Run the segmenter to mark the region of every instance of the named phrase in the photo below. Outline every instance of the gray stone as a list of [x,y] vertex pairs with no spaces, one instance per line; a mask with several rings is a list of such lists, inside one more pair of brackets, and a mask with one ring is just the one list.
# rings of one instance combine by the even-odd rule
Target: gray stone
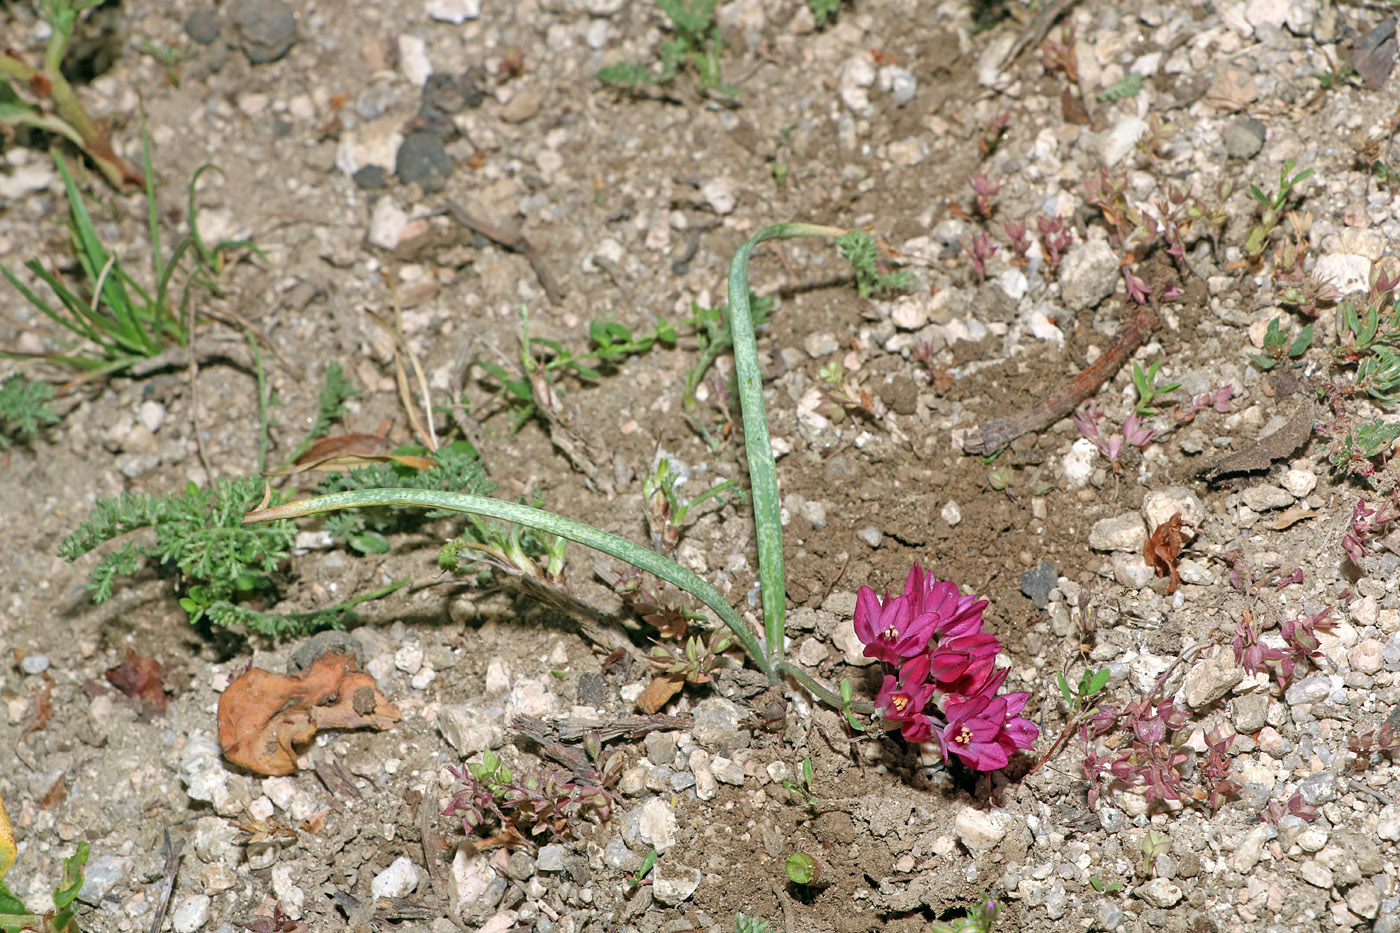
[[1015,819],[1008,811],[1000,809],[988,811],[972,806],[964,806],[955,816],[954,829],[959,839],[974,857],[978,857],[994,849],[1006,835]]
[[879,548],[883,542],[883,534],[878,527],[871,525],[857,530],[856,535],[872,549]]
[[1113,577],[1119,583],[1131,589],[1140,589],[1149,585],[1155,575],[1154,569],[1147,565],[1140,554],[1126,553],[1113,553],[1112,558]]
[[1251,117],[1239,117],[1229,122],[1223,130],[1223,139],[1227,154],[1231,158],[1246,160],[1252,158],[1259,153],[1266,139],[1267,129],[1264,123]]
[[1069,308],[1076,311],[1093,307],[1113,293],[1121,273],[1118,256],[1106,242],[1101,240],[1093,240],[1086,243],[1075,243],[1065,256],[1059,273],[1062,299]]
[[1140,553],[1147,539],[1147,531],[1140,513],[1130,512],[1096,522],[1090,531],[1089,544],[1092,549],[1100,551],[1115,551],[1127,553]]
[[233,20],[239,34],[241,47],[251,64],[262,64],[276,61],[285,55],[297,39],[297,22],[291,6],[281,0],[242,0],[233,10]]
[[643,849],[654,847],[660,855],[673,846],[677,840],[678,825],[674,808],[659,797],[649,799],[628,813],[624,821],[622,832],[624,841],[632,848]]
[[722,756],[718,756],[713,759],[711,766],[712,773],[718,781],[735,786],[742,786],[745,779],[745,774],[743,766],[734,760]]
[[1143,496],[1142,513],[1149,527],[1155,529],[1170,519],[1173,514],[1180,512],[1185,524],[1193,527],[1183,527],[1183,536],[1188,540],[1195,536],[1195,529],[1205,520],[1205,509],[1199,498],[1187,487],[1170,487],[1165,489],[1150,491]]
[[44,654],[25,655],[20,664],[21,669],[25,674],[32,675],[38,675],[49,669],[50,664],[50,660],[48,656]]
[[221,31],[221,24],[217,15],[213,10],[206,7],[201,7],[190,13],[184,24],[185,33],[195,42],[201,45],[210,45],[218,39]]
[[541,847],[536,862],[536,868],[541,871],[557,872],[563,870],[565,866],[565,858],[569,851],[566,846],[559,844],[552,844]]
[[507,864],[506,873],[508,877],[518,881],[525,881],[532,877],[535,871],[535,865],[529,854],[522,850],[516,850],[511,856]]
[[1301,782],[1298,789],[1305,803],[1311,806],[1316,806],[1333,801],[1337,796],[1337,780],[1336,775],[1329,771],[1318,771]]
[[1286,490],[1271,484],[1260,484],[1245,489],[1241,494],[1241,499],[1244,505],[1257,512],[1262,512],[1282,508],[1287,508],[1293,504],[1293,497]]
[[177,933],[194,933],[203,927],[209,920],[211,898],[203,894],[186,895],[178,901],[171,915],[172,929]]
[[1050,591],[1057,585],[1059,574],[1056,565],[1043,559],[1034,566],[1021,574],[1021,589],[1024,595],[1031,600],[1037,609],[1045,609],[1049,603]]
[[1180,901],[1183,895],[1182,889],[1167,878],[1155,878],[1138,888],[1138,894],[1145,901],[1153,906],[1165,909],[1173,906]]
[[375,875],[371,882],[371,894],[376,898],[400,898],[405,897],[417,888],[420,878],[420,871],[408,856],[399,856],[387,868]]
[[446,705],[439,708],[436,719],[436,723],[440,732],[460,755],[467,757],[490,748],[499,747],[504,741],[504,732],[501,725],[502,713],[499,708],[485,708],[476,703]]
[[749,738],[747,731],[741,730],[740,725],[743,719],[743,711],[731,701],[720,698],[711,698],[701,702],[695,710],[692,734],[697,744],[704,748],[718,750],[723,754],[747,746]]
[[[102,854],[90,860],[85,867],[84,876],[84,883],[79,896],[84,902],[96,905],[125,877],[132,864],[131,858],[109,854]],[[228,827],[228,834],[230,841],[237,834],[233,827]],[[210,817],[206,818],[227,826],[226,821]]]
[[441,137],[434,133],[420,131],[411,133],[406,137],[398,150],[396,158],[395,173],[401,183],[406,184],[417,183],[425,193],[433,193],[442,189],[453,169],[453,161],[446,151]]
[[388,184],[388,177],[385,169],[381,166],[373,164],[367,164],[355,171],[351,177],[358,188],[366,190],[374,190],[386,188]]
[[675,760],[677,743],[675,734],[668,732],[649,732],[644,739],[644,745],[647,750],[647,757],[654,765],[669,765]]
[[1244,678],[1245,669],[1237,664],[1232,649],[1219,646],[1211,657],[1191,667],[1184,678],[1184,698],[1187,706],[1194,710],[1218,701]]
[[1243,734],[1253,734],[1264,727],[1270,699],[1263,694],[1249,694],[1235,698],[1233,702],[1233,722],[1237,732]]

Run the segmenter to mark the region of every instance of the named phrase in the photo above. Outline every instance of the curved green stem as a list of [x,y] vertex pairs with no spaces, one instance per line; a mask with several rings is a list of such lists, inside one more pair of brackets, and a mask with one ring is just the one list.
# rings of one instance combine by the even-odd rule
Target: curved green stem
[[407,489],[371,489],[323,495],[250,512],[242,519],[246,523],[295,518],[325,512],[370,506],[417,507],[492,517],[565,538],[615,557],[669,582],[696,597],[723,621],[763,673],[773,680],[776,675],[753,632],[717,590],[697,574],[650,550],[620,537],[555,514],[509,501],[460,493]]
[[785,624],[785,575],[776,469],[764,406],[762,378],[749,303],[748,264],[753,248],[765,240],[794,237],[843,235],[845,230],[828,226],[800,223],[784,223],[764,228],[739,247],[731,263],[728,282],[728,314],[736,371],[736,383],[741,404],[755,524],[764,625],[767,669],[771,680],[782,661]]
[[[841,710],[845,705],[841,695],[784,659],[775,665],[775,670],[782,675],[790,677],[819,700],[836,710]],[[869,715],[874,713],[874,704],[868,701],[854,701],[849,704],[850,711]]]

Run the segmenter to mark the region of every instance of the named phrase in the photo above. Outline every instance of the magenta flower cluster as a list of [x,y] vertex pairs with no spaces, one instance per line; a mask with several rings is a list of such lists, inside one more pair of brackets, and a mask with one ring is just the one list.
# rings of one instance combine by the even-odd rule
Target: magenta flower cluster
[[874,706],[889,728],[898,728],[910,742],[939,741],[945,761],[956,754],[974,769],[986,771],[1004,767],[1015,750],[1031,748],[1039,732],[1036,726],[1020,715],[1029,696],[1025,692],[997,695],[1008,671],[994,667],[1001,646],[995,636],[982,630],[985,601],[962,593],[954,583],[937,581],[916,563],[910,572],[902,595],[880,597],[867,586],[860,589],[853,621],[855,631],[865,647],[864,655],[880,660],[887,671]]

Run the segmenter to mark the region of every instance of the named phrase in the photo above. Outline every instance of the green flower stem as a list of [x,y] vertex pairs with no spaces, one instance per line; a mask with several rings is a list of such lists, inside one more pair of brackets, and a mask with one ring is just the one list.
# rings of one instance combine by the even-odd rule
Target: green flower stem
[[785,223],[764,228],[739,247],[730,265],[728,315],[736,369],[736,382],[741,404],[755,524],[766,649],[765,671],[772,679],[783,657],[785,627],[785,574],[776,468],[765,411],[762,378],[749,303],[748,267],[751,250],[764,240],[808,236],[838,236],[847,232],[841,228],[802,223]]
[[407,489],[372,489],[338,493],[304,499],[275,507],[255,510],[244,517],[245,523],[295,518],[325,512],[371,506],[419,507],[492,517],[565,538],[615,557],[669,582],[696,597],[722,620],[762,672],[772,680],[777,677],[753,632],[716,589],[695,573],[664,557],[625,539],[562,516],[509,501],[460,493]]
[[[790,677],[819,700],[836,710],[841,710],[844,704],[841,696],[789,662],[781,659],[774,667],[781,675]],[[850,711],[869,715],[874,713],[874,704],[868,701],[854,701],[849,704]]]

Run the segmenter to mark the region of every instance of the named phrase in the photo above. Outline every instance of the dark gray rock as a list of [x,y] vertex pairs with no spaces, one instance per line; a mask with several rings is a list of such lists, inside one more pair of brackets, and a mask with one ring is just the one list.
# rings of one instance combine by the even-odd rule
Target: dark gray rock
[[454,114],[481,106],[485,98],[485,91],[480,88],[471,71],[467,71],[459,76],[454,76],[444,73],[434,73],[429,76],[422,90],[421,107],[423,114],[431,111],[443,114]]
[[201,45],[210,45],[218,39],[221,31],[221,24],[217,15],[213,10],[206,8],[199,8],[192,12],[187,18],[184,24],[185,33],[195,42]]
[[437,192],[443,187],[453,168],[452,160],[445,150],[441,137],[433,133],[418,131],[407,136],[397,152],[395,173],[402,184],[418,183],[425,193]]
[[251,64],[262,64],[277,61],[285,55],[297,39],[297,23],[291,7],[282,0],[243,0],[234,8],[233,19],[239,35],[239,43]]
[[1046,560],[1042,560],[1021,574],[1021,589],[1024,595],[1031,599],[1037,609],[1044,609],[1048,606],[1050,591],[1056,586],[1059,574],[1056,565]]
[[1267,132],[1266,125],[1256,119],[1248,117],[1240,117],[1228,123],[1223,132],[1223,139],[1227,153],[1231,158],[1250,159],[1260,151],[1264,143]]
[[382,166],[370,164],[362,167],[352,174],[352,179],[358,188],[372,190],[386,188],[388,183],[387,174]]
[[350,654],[355,658],[357,665],[363,668],[364,663],[364,652],[361,642],[347,631],[329,630],[315,634],[294,650],[287,663],[287,674],[295,675],[310,668],[317,658],[327,653]]

